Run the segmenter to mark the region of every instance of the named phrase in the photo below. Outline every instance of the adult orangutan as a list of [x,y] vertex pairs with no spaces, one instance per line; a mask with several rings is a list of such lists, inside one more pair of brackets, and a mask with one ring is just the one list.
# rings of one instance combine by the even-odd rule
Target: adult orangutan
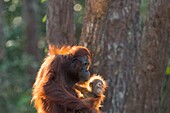
[[96,113],[96,112],[95,108],[91,107],[90,102],[93,104],[93,102],[94,98],[90,98],[82,99],[78,98],[73,86],[79,81],[87,81],[90,75],[89,70],[89,68],[91,60],[90,53],[88,49],[84,47],[80,46],[72,46],[74,47],[67,46],[60,48],[58,48],[54,46],[49,46],[49,55],[44,59],[44,63],[41,66],[37,75],[36,80],[33,86],[32,99],[33,102],[34,100],[34,105],[37,110],[38,113]]

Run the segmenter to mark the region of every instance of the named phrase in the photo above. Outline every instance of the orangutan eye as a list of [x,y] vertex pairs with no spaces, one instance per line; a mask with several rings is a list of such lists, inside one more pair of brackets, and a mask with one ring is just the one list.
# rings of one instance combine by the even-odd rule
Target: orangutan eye
[[77,58],[73,58],[71,62],[73,63],[78,60]]

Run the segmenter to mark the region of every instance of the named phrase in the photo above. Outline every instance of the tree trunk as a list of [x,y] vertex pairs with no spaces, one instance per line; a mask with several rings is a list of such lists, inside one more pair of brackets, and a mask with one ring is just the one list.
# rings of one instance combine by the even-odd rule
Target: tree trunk
[[73,7],[73,0],[47,0],[47,8],[48,6],[47,13],[47,33],[48,43],[56,45],[60,45],[67,44],[71,45],[74,44],[75,40],[75,26],[74,22]]
[[[133,91],[136,95],[138,102],[141,104],[139,109],[135,110],[136,112],[141,113],[156,113],[160,112],[165,113],[160,110],[159,111],[160,107],[161,91],[163,78],[165,77],[165,71],[167,66],[168,60],[168,56],[167,52],[168,46],[170,40],[169,36],[170,22],[170,5],[168,0],[150,0],[148,16],[147,20],[146,20],[142,38],[141,40],[140,49],[140,54],[138,62],[139,68],[138,66],[139,70],[137,72],[139,76],[139,80],[135,82],[140,84],[137,88],[138,90]],[[129,106],[129,109],[131,109],[132,106]],[[131,112],[131,110],[128,111]]]
[[84,46],[90,49],[92,54],[92,59],[93,57],[91,69],[92,73],[97,73],[101,66],[100,67],[96,67],[100,64],[101,65],[104,65],[100,63],[105,63],[103,62],[99,62],[103,60],[102,56],[104,53],[105,46],[103,45],[104,43],[105,37],[102,36],[102,32],[104,29],[105,22],[108,8],[109,4],[109,0],[97,0],[99,1],[93,0],[87,0],[86,3],[86,9],[85,16],[84,18],[82,31],[79,44]]
[[[168,13],[169,9],[169,5],[167,0],[163,0],[159,1],[155,0],[151,0],[150,8],[145,25],[144,31],[141,37],[140,19],[140,0],[125,0],[121,1],[117,0],[111,0],[108,5],[108,0],[102,0],[95,2],[95,0],[88,0],[86,4],[86,13],[83,26],[80,44],[86,46],[91,50],[92,54],[93,61],[92,66],[92,72],[102,74],[106,79],[109,87],[106,93],[106,99],[104,105],[103,111],[110,113],[159,113],[159,108],[161,95],[162,79],[165,74],[165,70],[168,62],[167,57],[168,34],[170,18]],[[94,7],[98,7],[101,1],[101,8],[102,10],[102,5],[105,7],[109,7],[106,14],[107,8],[103,11],[102,15],[98,16],[97,9],[101,9]]]
[[38,43],[39,38],[37,37],[39,37],[38,32],[38,27],[37,14],[38,16],[37,12],[37,8],[36,10],[37,4],[38,2],[34,0],[23,0],[23,14],[24,24],[25,30],[24,28],[25,34],[25,48],[26,52],[36,58],[34,59],[38,61],[39,59]]
[[4,15],[3,12],[4,14],[3,9],[3,1],[1,0],[0,3],[0,18],[1,16],[0,23],[0,60],[3,58],[4,54],[4,44],[5,46],[4,41],[5,38],[4,37],[3,24]]
[[[98,19],[92,21],[96,22],[96,26],[93,22],[85,22],[90,20],[91,15],[90,14],[86,14],[84,22],[84,24],[88,24],[83,26],[82,39],[84,36],[85,40],[85,46],[88,45],[93,55],[92,57],[93,59],[92,67],[94,73],[99,73],[103,75],[106,79],[108,83],[108,89],[106,94],[106,98],[104,106],[103,111],[107,111],[109,113],[123,113],[125,109],[124,107],[126,104],[126,97],[129,91],[128,87],[129,87],[131,76],[133,72],[135,59],[136,59],[138,39],[140,34],[139,19],[140,0],[136,1],[126,0],[122,1],[117,0],[113,1],[110,1],[109,5],[106,6],[110,8],[108,9],[107,16],[106,15],[101,15],[104,16],[100,18],[104,18],[106,16],[106,20],[105,21],[101,21],[102,26],[99,24]],[[102,4],[107,3],[106,0],[104,0]],[[94,10],[96,10],[92,8],[88,10]],[[94,11],[91,11],[88,13],[92,12]]]

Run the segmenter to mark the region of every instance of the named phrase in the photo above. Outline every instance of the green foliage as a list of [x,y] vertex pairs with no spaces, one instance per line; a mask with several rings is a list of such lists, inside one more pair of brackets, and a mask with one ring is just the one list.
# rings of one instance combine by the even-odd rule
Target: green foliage
[[46,15],[42,18],[42,22],[45,23],[47,19],[47,15]]
[[24,52],[23,53],[21,40],[17,40],[16,44],[14,46],[6,47],[6,54],[4,58],[1,62],[0,69],[1,70],[0,77],[1,75],[0,80],[1,87],[0,92],[0,97],[4,99],[5,100],[0,101],[0,104],[4,103],[3,104],[3,108],[0,109],[4,111],[4,113],[29,113],[34,111],[33,107],[30,105],[31,95],[31,90],[33,78],[32,79],[33,76],[29,74],[28,73],[28,68],[30,67],[33,69],[37,69],[38,65],[38,63],[34,61],[34,60],[33,56],[28,55],[28,54]]
[[[3,24],[4,36],[0,36],[4,41],[5,42],[4,47],[5,53],[3,57],[4,58],[0,60],[0,82],[1,86],[0,91],[0,107],[1,113],[36,113],[35,109],[34,108],[32,103],[31,105],[31,92],[36,73],[38,69],[39,65],[40,62],[36,61],[35,58],[37,56],[33,56],[29,54],[24,51],[25,45],[24,33],[23,29],[24,27],[24,23],[22,17],[22,5],[21,0],[5,0],[4,5],[3,3],[4,9],[3,11],[4,17],[0,17],[4,20]],[[39,21],[41,29],[40,28],[40,41],[43,39],[41,37],[45,37],[45,24],[40,22],[44,14],[45,16],[45,12],[44,10],[40,12],[39,13]],[[45,4],[39,4],[38,8],[43,9],[44,5]],[[41,48],[40,53],[43,52],[44,48]],[[30,71],[31,69],[32,73],[31,75]]]
[[167,75],[170,75],[170,67],[167,67],[166,72]]
[[148,8],[149,1],[147,0],[142,0],[141,3],[141,13],[142,17],[145,17],[147,12]]
[[140,10],[141,14],[141,25],[143,28],[145,20],[147,13],[149,1],[147,0],[141,0],[141,6]]
[[[37,67],[38,64],[34,61],[33,62],[33,58],[25,53],[22,53],[21,55],[19,48],[15,47],[9,47],[11,48],[6,48],[7,50],[7,56],[1,62],[0,68],[1,70],[0,77],[1,75],[0,81],[1,87],[0,92],[0,97],[4,98],[3,102],[6,109],[6,110],[3,111],[6,113],[30,113],[30,111],[33,113],[33,108],[30,104],[32,80],[32,75],[29,75],[27,72],[28,67],[34,66],[34,68]],[[33,64],[32,66],[30,63],[31,61]],[[3,103],[1,102],[0,102],[1,104]],[[2,107],[1,109],[3,109]]]
[[46,0],[41,0],[41,4],[42,3],[46,2]]
[[35,109],[31,109],[33,108],[33,103],[32,105],[30,101],[31,99],[31,90],[27,90],[27,91],[22,94],[24,95],[21,95],[19,101],[17,103],[18,108],[20,108],[20,112],[23,113],[34,113],[37,111]]

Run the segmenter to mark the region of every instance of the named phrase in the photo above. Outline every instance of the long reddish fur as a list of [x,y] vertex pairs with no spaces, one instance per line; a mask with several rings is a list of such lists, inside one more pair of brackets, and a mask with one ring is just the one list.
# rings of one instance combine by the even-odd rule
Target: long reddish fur
[[64,61],[63,56],[64,55],[71,57],[76,56],[80,56],[87,55],[90,61],[90,53],[88,49],[84,47],[80,46],[72,46],[74,47],[69,46],[65,46],[61,48],[60,48],[53,46],[49,46],[49,54],[45,59],[38,72],[37,75],[35,82],[33,86],[32,96],[32,100],[34,103],[35,108],[36,108],[38,113],[64,113],[68,112],[68,108],[70,109],[70,113],[75,113],[75,110],[80,109],[88,108],[91,109],[91,108],[86,102],[87,100],[85,101],[78,98],[74,90],[73,86],[68,85],[64,79],[63,76],[67,76],[69,75],[65,75],[64,70],[61,69],[61,63]]

